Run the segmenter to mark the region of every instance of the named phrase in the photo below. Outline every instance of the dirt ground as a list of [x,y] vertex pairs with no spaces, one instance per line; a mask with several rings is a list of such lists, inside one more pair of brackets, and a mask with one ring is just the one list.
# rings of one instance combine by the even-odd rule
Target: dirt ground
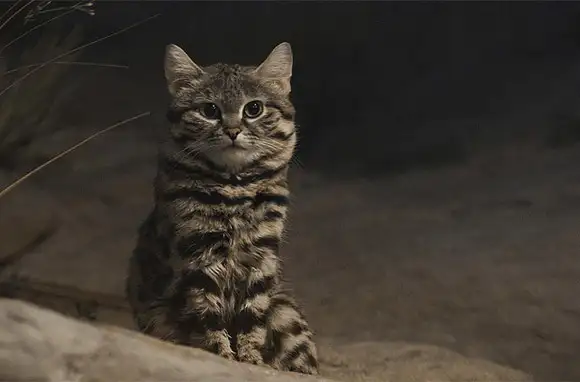
[[[363,179],[330,179],[308,168],[293,169],[294,196],[287,241],[283,251],[287,272],[319,338],[343,344],[371,341],[412,341],[441,346],[528,372],[540,380],[580,380],[580,364],[576,363],[580,344],[580,263],[577,258],[580,245],[580,178],[578,171],[580,152],[576,149],[546,151],[527,147],[510,147],[469,162],[439,169]],[[137,226],[151,207],[155,154],[155,133],[151,126],[162,126],[162,101],[152,117],[107,134],[46,169],[0,201],[0,247],[5,254],[24,243],[48,225],[57,231],[8,272],[24,279],[51,293],[51,299],[37,291],[19,291],[24,297],[63,310],[54,294],[74,295],[74,290],[92,293],[95,299],[113,302],[118,308],[96,310],[98,320],[129,326],[122,296],[126,263],[134,243]],[[88,127],[54,136],[48,147],[63,147],[87,135],[88,131],[143,110],[132,104],[117,115],[79,114],[75,123],[92,118]],[[112,105],[124,99],[121,91],[101,101]],[[0,185],[5,186],[14,175],[1,174]]]

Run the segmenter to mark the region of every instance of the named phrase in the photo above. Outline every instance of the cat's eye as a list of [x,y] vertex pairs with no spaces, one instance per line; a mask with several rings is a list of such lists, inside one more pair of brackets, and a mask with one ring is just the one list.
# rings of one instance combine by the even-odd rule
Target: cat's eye
[[216,104],[212,103],[205,103],[200,107],[199,111],[202,116],[208,119],[219,119],[221,114],[221,112],[219,108]]
[[250,118],[256,118],[261,115],[264,109],[263,103],[259,101],[251,101],[244,106],[244,108],[243,112],[245,117]]

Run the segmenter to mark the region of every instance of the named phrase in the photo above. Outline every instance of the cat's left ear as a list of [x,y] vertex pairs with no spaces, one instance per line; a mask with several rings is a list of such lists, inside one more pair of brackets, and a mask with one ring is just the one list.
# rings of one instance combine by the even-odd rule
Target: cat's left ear
[[276,46],[269,55],[255,70],[255,74],[278,88],[278,90],[284,94],[290,93],[291,87],[290,80],[292,75],[293,57],[290,43],[284,42]]

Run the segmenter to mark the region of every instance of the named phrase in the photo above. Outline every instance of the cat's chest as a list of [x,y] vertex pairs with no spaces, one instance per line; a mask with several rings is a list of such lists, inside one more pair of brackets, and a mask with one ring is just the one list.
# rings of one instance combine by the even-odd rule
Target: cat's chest
[[255,279],[255,274],[259,272],[260,266],[260,259],[255,259],[253,263],[241,261],[237,256],[230,256],[222,259],[217,259],[210,263],[193,265],[199,270],[208,276],[224,289],[235,289],[245,287],[248,280]]
[[179,273],[187,273],[191,271],[200,272],[208,276],[222,289],[244,287],[247,280],[255,279],[265,261],[260,251],[258,251],[252,243],[252,238],[256,232],[231,227],[231,229],[212,232],[204,231],[194,231],[189,233],[189,237],[193,239],[187,243],[187,247],[182,246],[177,248],[169,258],[172,268]]
[[202,266],[197,270],[208,276],[217,285],[216,293],[222,302],[225,315],[233,314],[239,310],[246,298],[247,291],[251,289],[253,280],[264,278],[260,267],[253,267],[242,263],[234,257],[230,257],[213,263]]

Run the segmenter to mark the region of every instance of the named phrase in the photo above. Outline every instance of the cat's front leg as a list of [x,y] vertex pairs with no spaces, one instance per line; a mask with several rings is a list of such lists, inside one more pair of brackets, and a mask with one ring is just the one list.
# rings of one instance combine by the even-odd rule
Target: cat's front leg
[[264,354],[267,338],[267,331],[265,321],[266,315],[270,302],[270,297],[265,293],[250,294],[246,298],[239,311],[236,318],[236,329],[237,357],[238,361],[247,363],[260,365],[264,363]]
[[190,271],[183,279],[178,289],[178,294],[183,294],[177,298],[184,303],[181,311],[181,315],[179,327],[181,332],[191,333],[191,343],[196,342],[193,338],[194,333],[202,333],[202,347],[207,350],[231,360],[235,359],[235,354],[231,345],[231,337],[227,330],[228,322],[226,319],[228,316],[223,295],[218,285],[208,276],[200,270]]
[[313,334],[305,318],[298,305],[287,291],[283,291],[272,296],[270,300],[270,305],[267,313],[266,324],[273,348],[267,362],[272,367],[280,370],[317,375],[319,366],[316,345],[313,339]]
[[213,352],[218,355],[224,358],[231,360],[235,360],[235,354],[231,346],[231,338],[229,334],[226,329],[211,329],[205,331],[203,347],[207,350]]

